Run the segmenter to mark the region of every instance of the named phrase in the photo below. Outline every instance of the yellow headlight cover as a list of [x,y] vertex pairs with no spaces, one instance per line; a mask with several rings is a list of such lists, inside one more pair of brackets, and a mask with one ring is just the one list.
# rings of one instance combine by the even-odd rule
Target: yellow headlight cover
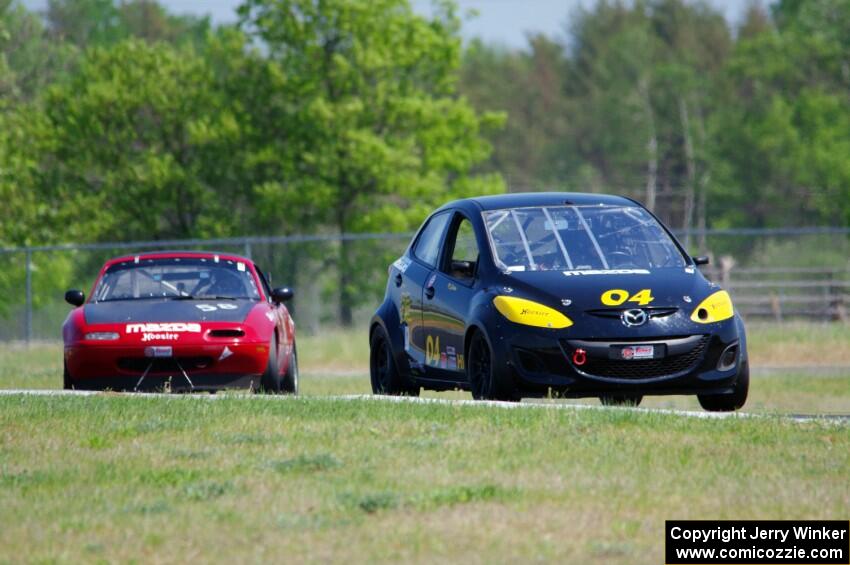
[[565,315],[554,309],[536,302],[520,298],[507,296],[496,296],[493,302],[497,310],[510,321],[520,324],[537,327],[556,329],[562,329],[572,326],[573,322]]
[[701,302],[693,312],[691,316],[691,320],[698,323],[707,324],[722,321],[732,317],[734,314],[733,305],[728,292],[722,290],[714,293]]

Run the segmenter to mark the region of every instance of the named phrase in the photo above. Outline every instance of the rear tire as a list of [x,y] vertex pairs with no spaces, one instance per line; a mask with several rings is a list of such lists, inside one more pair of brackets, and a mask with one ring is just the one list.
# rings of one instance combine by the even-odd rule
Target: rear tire
[[419,396],[420,388],[406,383],[397,368],[388,336],[383,327],[377,326],[372,335],[370,342],[370,377],[373,394],[397,396],[405,395],[414,397]]
[[299,373],[298,368],[297,351],[294,342],[287,371],[284,373],[281,385],[282,391],[287,394],[297,395],[299,386]]
[[282,379],[279,370],[277,359],[278,343],[276,335],[271,341],[269,349],[269,357],[266,370],[262,376],[261,381],[261,391],[266,394],[280,394]]
[[603,395],[599,397],[603,406],[626,406],[635,407],[639,406],[642,401],[643,397],[642,395]]
[[737,380],[734,386],[734,390],[731,394],[708,395],[698,395],[699,402],[703,409],[713,412],[730,412],[738,410],[744,406],[748,397],[749,381],[749,372],[748,361],[743,361],[740,367]]
[[488,340],[481,331],[476,331],[471,338],[467,358],[467,374],[473,398],[479,400],[519,401],[519,397],[508,377],[502,369],[496,367],[493,361],[494,357]]

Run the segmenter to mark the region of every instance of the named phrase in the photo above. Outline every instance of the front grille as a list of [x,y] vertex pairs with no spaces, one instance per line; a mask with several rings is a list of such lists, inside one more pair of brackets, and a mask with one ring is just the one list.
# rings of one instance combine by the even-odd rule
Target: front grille
[[180,366],[187,372],[202,370],[210,366],[214,360],[210,357],[202,356],[195,356],[191,357],[161,358],[131,357],[126,357],[118,360],[118,366],[121,370],[131,372],[142,374],[153,363],[148,374],[165,373],[180,373]]
[[[631,308],[623,308],[612,309],[595,309],[587,310],[586,313],[595,317],[610,318],[620,318],[626,310],[631,310]],[[667,317],[676,313],[679,309],[675,307],[650,307],[646,308],[642,308],[647,314],[650,319]]]
[[[587,362],[580,367],[574,367],[580,372],[594,377],[630,380],[636,380],[658,378],[671,376],[692,371],[700,361],[711,337],[707,335],[701,338],[688,352],[657,359],[635,360],[630,361],[614,359],[603,357],[587,357]],[[565,351],[569,352],[571,358],[572,352],[568,345],[564,343]]]

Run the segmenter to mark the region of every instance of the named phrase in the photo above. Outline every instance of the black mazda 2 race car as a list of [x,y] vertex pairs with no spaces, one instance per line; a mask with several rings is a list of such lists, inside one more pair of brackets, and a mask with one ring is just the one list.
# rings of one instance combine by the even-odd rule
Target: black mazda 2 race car
[[373,317],[369,330],[371,383],[375,394],[418,395],[421,388],[434,390],[469,389],[475,399],[516,400],[523,396],[599,397],[604,404],[639,404],[644,395],[696,394],[702,407],[715,412],[741,409],[748,395],[749,374],[744,325],[727,292],[707,280],[696,267],[708,260],[689,256],[671,233],[649,211],[631,199],[613,196],[566,193],[527,193],[464,199],[444,205],[426,220],[402,257],[391,264],[385,299]]

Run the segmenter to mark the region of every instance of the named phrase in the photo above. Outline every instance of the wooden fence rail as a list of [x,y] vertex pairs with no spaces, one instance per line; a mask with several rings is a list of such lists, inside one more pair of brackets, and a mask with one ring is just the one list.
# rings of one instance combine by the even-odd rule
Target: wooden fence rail
[[720,283],[729,290],[736,306],[745,318],[771,318],[778,321],[790,318],[801,318],[837,321],[847,321],[850,308],[850,268],[780,268],[736,268],[729,258],[720,258],[717,266],[703,271],[709,278]]

